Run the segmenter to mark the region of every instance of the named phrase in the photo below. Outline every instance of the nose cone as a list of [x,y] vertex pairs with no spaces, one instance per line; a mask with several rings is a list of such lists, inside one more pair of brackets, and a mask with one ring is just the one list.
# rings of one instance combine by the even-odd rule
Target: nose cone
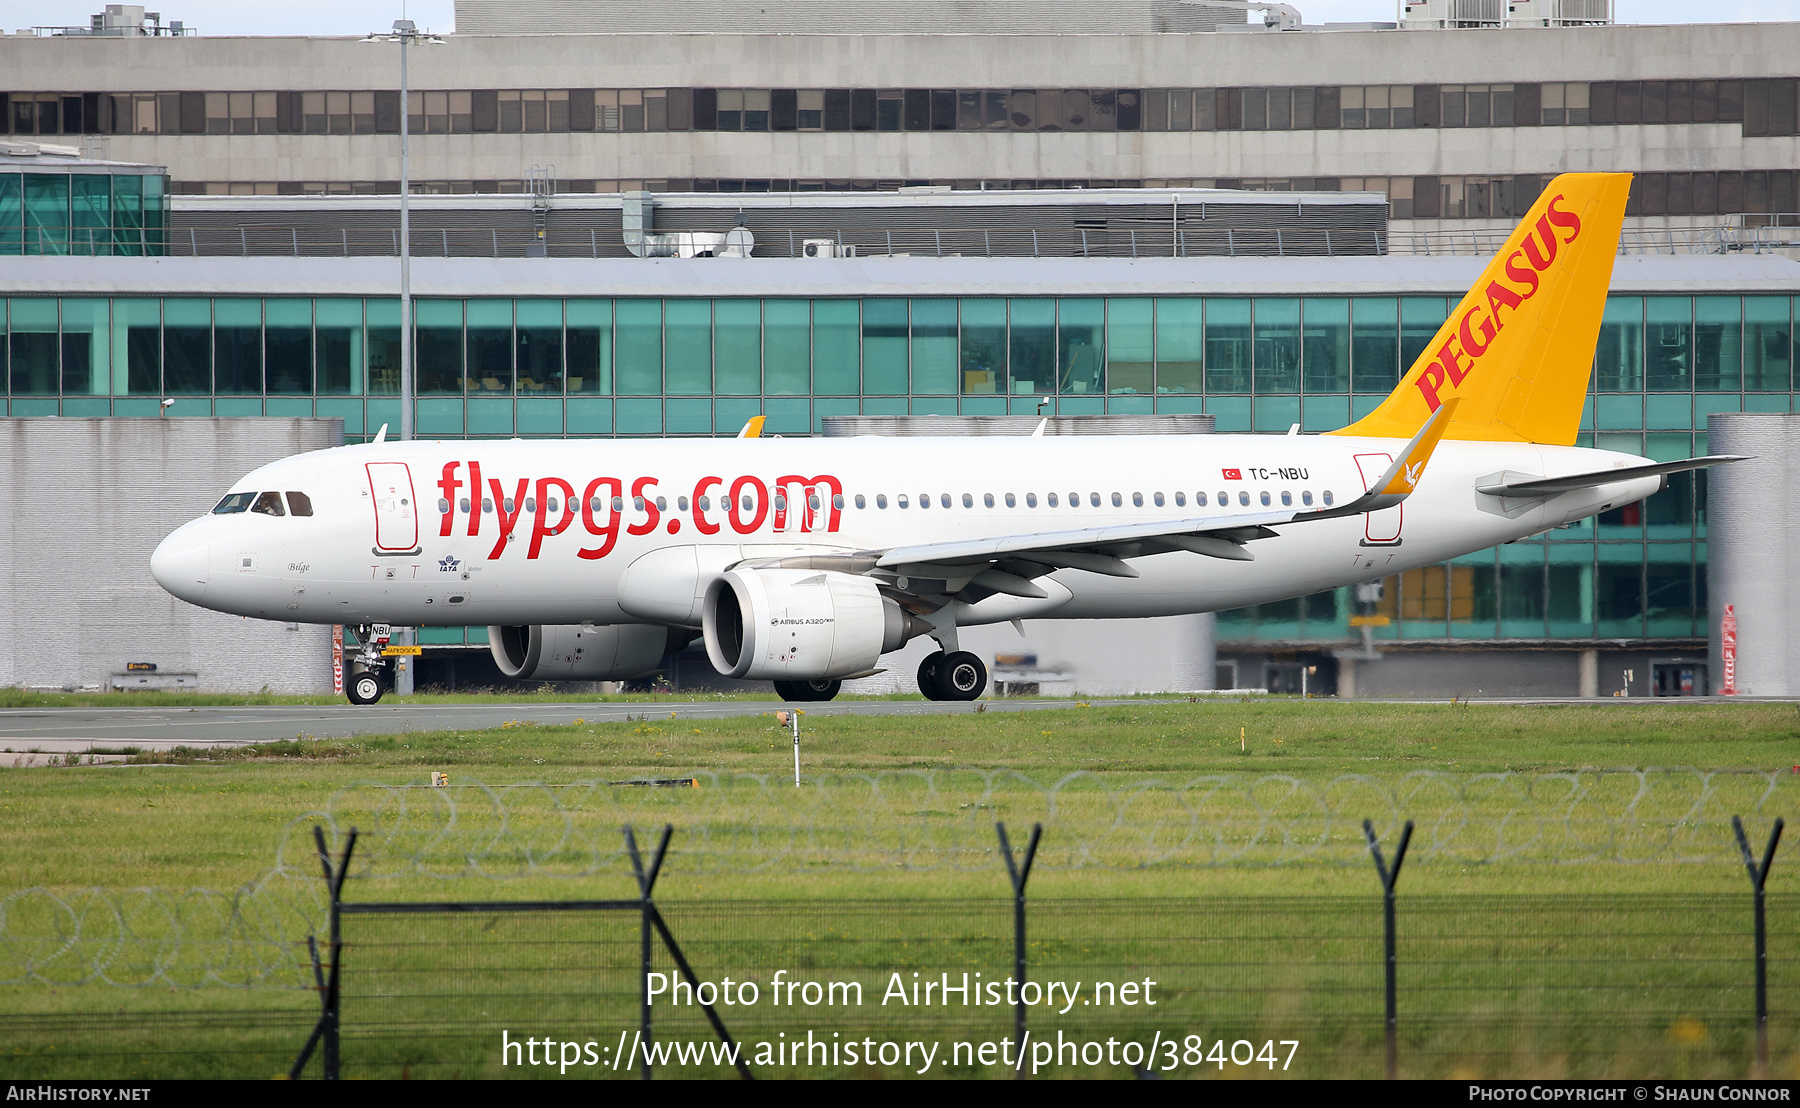
[[199,520],[182,526],[162,542],[152,554],[150,565],[152,575],[165,590],[180,599],[197,605],[202,603],[208,582],[210,556],[209,545]]

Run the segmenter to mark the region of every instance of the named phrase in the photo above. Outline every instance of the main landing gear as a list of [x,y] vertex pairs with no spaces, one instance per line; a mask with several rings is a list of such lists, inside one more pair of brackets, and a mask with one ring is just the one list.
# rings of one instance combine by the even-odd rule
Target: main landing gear
[[939,652],[927,656],[922,662],[918,671],[918,684],[921,692],[927,699],[937,701],[972,701],[983,695],[988,677],[986,668],[978,656],[968,651]]
[[785,681],[778,680],[773,682],[776,693],[782,700],[790,702],[820,702],[832,700],[840,690],[842,681],[836,680]]

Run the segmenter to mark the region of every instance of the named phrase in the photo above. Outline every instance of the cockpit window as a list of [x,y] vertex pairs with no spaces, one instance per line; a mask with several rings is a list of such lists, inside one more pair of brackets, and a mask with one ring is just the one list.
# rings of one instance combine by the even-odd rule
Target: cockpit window
[[298,517],[309,517],[313,515],[313,511],[310,497],[302,492],[290,490],[286,493],[291,515]]
[[228,493],[212,510],[212,514],[232,514],[247,511],[257,494],[253,491]]
[[251,507],[251,511],[278,517],[286,514],[282,503],[281,494],[275,491],[268,491],[260,494]]

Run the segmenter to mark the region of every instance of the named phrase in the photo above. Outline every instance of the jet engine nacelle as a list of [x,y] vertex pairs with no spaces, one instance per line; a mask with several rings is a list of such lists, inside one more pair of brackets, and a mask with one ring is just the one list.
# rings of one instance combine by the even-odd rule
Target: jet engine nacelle
[[489,626],[490,651],[500,670],[506,677],[529,680],[623,680],[651,673],[671,646],[671,629],[660,625],[629,624],[591,627],[568,625]]
[[708,585],[702,613],[703,631],[709,658],[719,673],[733,678],[791,680],[839,679],[871,672],[881,654],[898,648],[923,629],[918,620],[879,592],[875,580],[853,574],[807,569],[739,569],[723,573]]

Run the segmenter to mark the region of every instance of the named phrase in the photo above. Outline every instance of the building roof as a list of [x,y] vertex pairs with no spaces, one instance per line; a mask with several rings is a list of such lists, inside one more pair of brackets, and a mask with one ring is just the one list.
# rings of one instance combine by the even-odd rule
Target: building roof
[[[1458,295],[1471,287],[1487,258],[1384,256],[1151,259],[1012,258],[684,259],[566,259],[415,258],[412,265],[413,294],[423,297],[1078,296],[1208,295],[1325,296]],[[388,296],[397,294],[400,267],[396,258],[50,257],[0,258],[0,295],[117,296]],[[1747,293],[1800,294],[1800,262],[1773,254],[1621,256],[1616,263],[1611,288],[1618,293]]]

